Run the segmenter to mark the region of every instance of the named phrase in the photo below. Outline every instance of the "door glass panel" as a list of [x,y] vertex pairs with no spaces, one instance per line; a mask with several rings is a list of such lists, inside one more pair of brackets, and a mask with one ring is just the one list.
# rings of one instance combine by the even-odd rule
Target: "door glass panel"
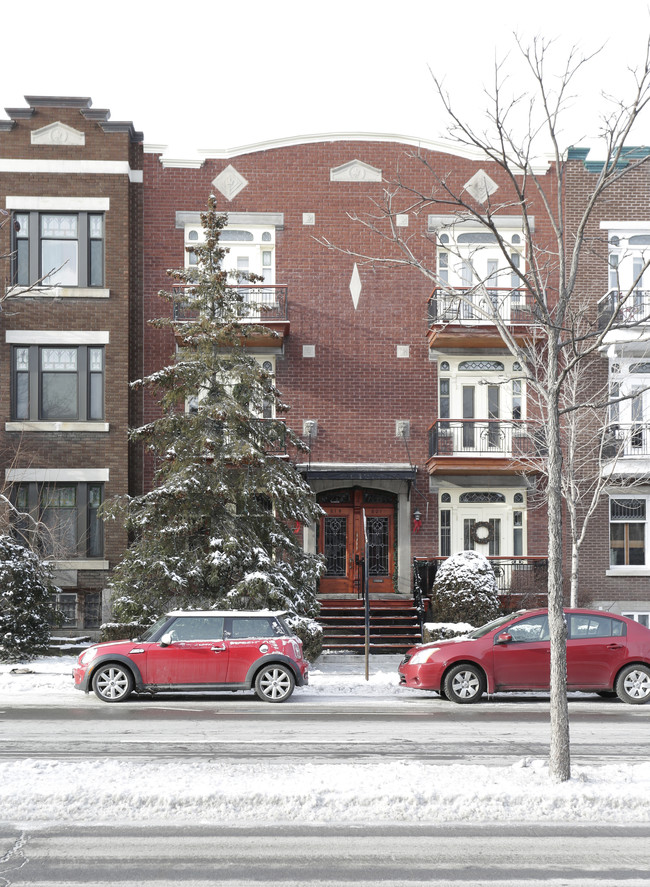
[[324,554],[326,562],[326,576],[346,576],[346,553],[347,519],[342,517],[325,516],[324,521]]
[[[473,386],[463,386],[462,390],[463,408],[463,419],[474,419],[475,415],[475,406],[474,402],[475,392]],[[474,433],[474,422],[463,422],[463,448],[473,448],[475,444]]]
[[367,520],[367,525],[369,561],[369,576],[383,576],[388,575],[389,557],[389,521],[388,517],[372,517]]
[[498,422],[494,421],[499,418],[499,397],[500,391],[499,386],[493,385],[489,385],[487,390],[488,392],[488,419],[491,420],[488,425],[488,446],[491,448],[497,448],[499,444],[500,431]]

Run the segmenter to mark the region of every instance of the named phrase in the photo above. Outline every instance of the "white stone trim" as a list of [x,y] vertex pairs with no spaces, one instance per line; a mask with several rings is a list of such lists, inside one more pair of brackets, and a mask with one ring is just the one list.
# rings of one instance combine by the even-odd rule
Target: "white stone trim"
[[45,420],[41,421],[10,421],[5,423],[5,431],[10,432],[81,432],[106,433],[110,431],[109,423],[103,422],[79,421],[54,421]]
[[62,483],[69,482],[108,482],[110,469],[75,469],[53,468],[40,469],[30,468],[12,468],[5,470],[5,477],[8,482]]
[[637,220],[633,221],[614,221],[604,220],[606,221],[601,221],[599,226],[601,230],[609,230],[614,229],[623,230],[650,231],[650,221],[641,221]]
[[646,577],[650,576],[650,566],[644,566],[632,567],[630,566],[622,566],[614,568],[608,569],[605,574],[608,577],[629,577],[633,576]]
[[103,212],[110,210],[110,198],[100,197],[71,197],[7,195],[5,202],[5,209],[29,211],[76,211]]
[[[491,162],[481,150],[460,146],[455,143],[390,133],[350,132],[352,133],[326,133],[296,136],[253,143],[241,146],[223,149],[210,148],[200,149],[182,158],[164,155],[169,146],[160,144],[146,144],[142,147],[145,153],[161,154],[160,161],[163,167],[177,167],[198,168],[202,166],[206,159],[231,159],[240,155],[261,152],[300,145],[327,142],[351,141],[358,142],[391,142],[442,153],[480,162],[491,167]],[[541,157],[531,164],[532,171],[541,174],[547,172],[551,164],[551,157]]]
[[132,170],[127,161],[75,160],[45,160],[0,158],[0,172],[4,173],[49,174],[66,174],[119,175],[128,176],[130,181],[138,182],[142,180],[143,170]]
[[6,295],[11,298],[17,298],[23,296],[38,298],[67,299],[70,298],[83,298],[106,299],[110,297],[110,289],[97,287],[66,287],[60,286],[32,287],[26,286],[22,287],[16,286],[11,286],[6,288]]
[[50,124],[31,132],[31,145],[50,145],[59,146],[64,145],[85,146],[85,133],[69,126],[60,121],[56,121]]
[[44,344],[67,345],[95,345],[108,344],[110,339],[110,331],[67,331],[45,330],[12,330],[6,332],[6,344]]
[[55,570],[109,570],[110,566],[109,561],[101,559],[80,559],[76,560],[54,560],[49,562]]

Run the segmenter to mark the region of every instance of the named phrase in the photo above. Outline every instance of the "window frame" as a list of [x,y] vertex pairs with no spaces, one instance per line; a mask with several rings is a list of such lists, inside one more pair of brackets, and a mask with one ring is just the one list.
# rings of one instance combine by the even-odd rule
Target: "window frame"
[[[12,285],[16,287],[42,286],[46,288],[84,289],[101,290],[105,288],[106,270],[105,266],[106,240],[106,214],[104,210],[43,208],[37,209],[12,209],[11,250],[12,256],[11,277]],[[77,221],[77,238],[62,238],[63,242],[77,243],[77,264],[76,283],[51,281],[46,283],[44,275],[52,269],[43,266],[43,243],[56,238],[44,237],[42,233],[42,221],[45,216],[75,217]],[[28,218],[27,233],[26,237],[21,236],[20,229],[16,229],[18,218],[24,216]],[[101,238],[93,234],[93,218],[101,218]],[[27,247],[21,245],[26,241]]]
[[[104,344],[76,344],[16,343],[11,345],[11,421],[47,423],[56,422],[92,422],[105,423],[105,411],[106,352]],[[75,350],[77,365],[75,371],[67,371],[76,378],[76,416],[44,416],[43,390],[44,386],[44,374],[58,370],[43,370],[43,356],[45,351],[57,348]],[[93,363],[93,351],[101,353],[101,370]],[[26,368],[20,365],[21,353],[28,351]]]
[[[15,515],[12,520],[12,529],[15,536],[31,542],[33,521],[42,522],[47,505],[47,491],[75,488],[74,523],[76,539],[74,551],[58,557],[56,550],[48,554],[44,540],[38,542],[45,559],[50,561],[103,560],[105,552],[104,523],[99,514],[99,509],[105,500],[105,483],[100,481],[69,481],[53,482],[31,481],[16,481],[10,494],[14,506],[29,513],[33,520],[18,522]],[[99,494],[94,502],[92,490]]]
[[[609,553],[608,562],[610,571],[648,570],[649,566],[647,561],[648,545],[648,496],[642,494],[634,495],[620,495],[610,494],[608,501],[608,525]],[[645,507],[643,518],[637,518],[628,514],[627,519],[612,519],[612,506],[615,501],[620,502],[627,501],[631,502],[638,501],[643,501]],[[629,552],[631,548],[629,534],[629,527],[632,524],[644,525],[643,538],[643,563],[630,563]],[[625,563],[614,563],[612,559],[613,545],[612,530],[613,526],[622,526],[626,528],[624,532],[623,544]]]

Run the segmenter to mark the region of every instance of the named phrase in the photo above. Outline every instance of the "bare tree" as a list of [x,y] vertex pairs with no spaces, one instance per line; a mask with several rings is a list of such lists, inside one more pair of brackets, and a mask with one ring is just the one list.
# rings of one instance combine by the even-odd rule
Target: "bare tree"
[[[648,160],[648,152],[626,154],[631,131],[650,100],[650,44],[634,77],[634,89],[630,100],[613,102],[600,127],[602,162],[575,218],[567,222],[565,169],[568,161],[561,142],[561,119],[567,110],[576,79],[597,56],[583,57],[573,48],[557,74],[547,69],[551,54],[551,42],[537,38],[529,47],[517,42],[531,88],[511,96],[505,66],[496,64],[493,85],[487,96],[487,129],[478,129],[456,110],[441,80],[432,76],[448,120],[450,136],[459,147],[470,150],[495,167],[508,188],[495,189],[489,175],[482,171],[462,187],[453,177],[440,175],[426,152],[414,152],[411,159],[429,176],[426,191],[403,175],[385,185],[370,214],[354,216],[384,241],[376,255],[358,253],[322,239],[324,245],[354,255],[362,263],[400,265],[419,269],[433,284],[450,317],[464,310],[495,325],[505,346],[518,361],[528,389],[534,392],[544,437],[548,531],[548,600],[551,641],[551,723],[550,772],[556,782],[571,778],[566,663],[566,625],[563,609],[563,463],[567,456],[564,418],[579,405],[572,403],[571,382],[580,363],[594,358],[631,303],[633,288],[618,293],[605,323],[585,317],[585,301],[579,274],[592,249],[588,228],[609,191]],[[446,248],[453,250],[455,228],[468,221],[482,229],[498,247],[500,267],[468,285],[452,285],[431,258],[446,229]],[[421,241],[403,236],[407,230],[398,226],[397,214],[427,212],[448,212],[453,219]],[[510,240],[504,236],[501,222],[510,212],[521,217],[525,264],[515,259]],[[514,309],[526,316],[526,339],[515,336],[510,320]],[[535,233],[535,212],[552,234],[542,243]],[[550,173],[539,171],[540,142],[544,153],[551,156]],[[494,283],[507,275],[517,285],[504,294]],[[475,272],[472,254],[456,252]],[[518,88],[525,78],[517,77]]]

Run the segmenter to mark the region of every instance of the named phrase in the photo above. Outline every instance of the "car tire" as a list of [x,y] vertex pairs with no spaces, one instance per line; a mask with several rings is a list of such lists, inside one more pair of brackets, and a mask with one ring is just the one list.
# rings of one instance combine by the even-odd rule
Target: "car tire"
[[118,663],[106,663],[95,670],[92,679],[92,688],[96,695],[101,701],[111,703],[123,702],[134,690],[134,677],[128,668]]
[[617,679],[616,684],[616,692],[619,698],[624,702],[630,704],[644,704],[650,700],[650,667],[640,664],[636,664],[628,666],[622,670]]
[[256,676],[254,686],[255,692],[259,699],[267,702],[276,703],[284,702],[292,695],[295,685],[295,677],[290,668],[279,663],[273,663],[264,666]]
[[444,693],[449,700],[459,704],[471,704],[477,702],[485,692],[485,679],[482,670],[473,664],[467,663],[457,665],[449,671],[444,680]]

